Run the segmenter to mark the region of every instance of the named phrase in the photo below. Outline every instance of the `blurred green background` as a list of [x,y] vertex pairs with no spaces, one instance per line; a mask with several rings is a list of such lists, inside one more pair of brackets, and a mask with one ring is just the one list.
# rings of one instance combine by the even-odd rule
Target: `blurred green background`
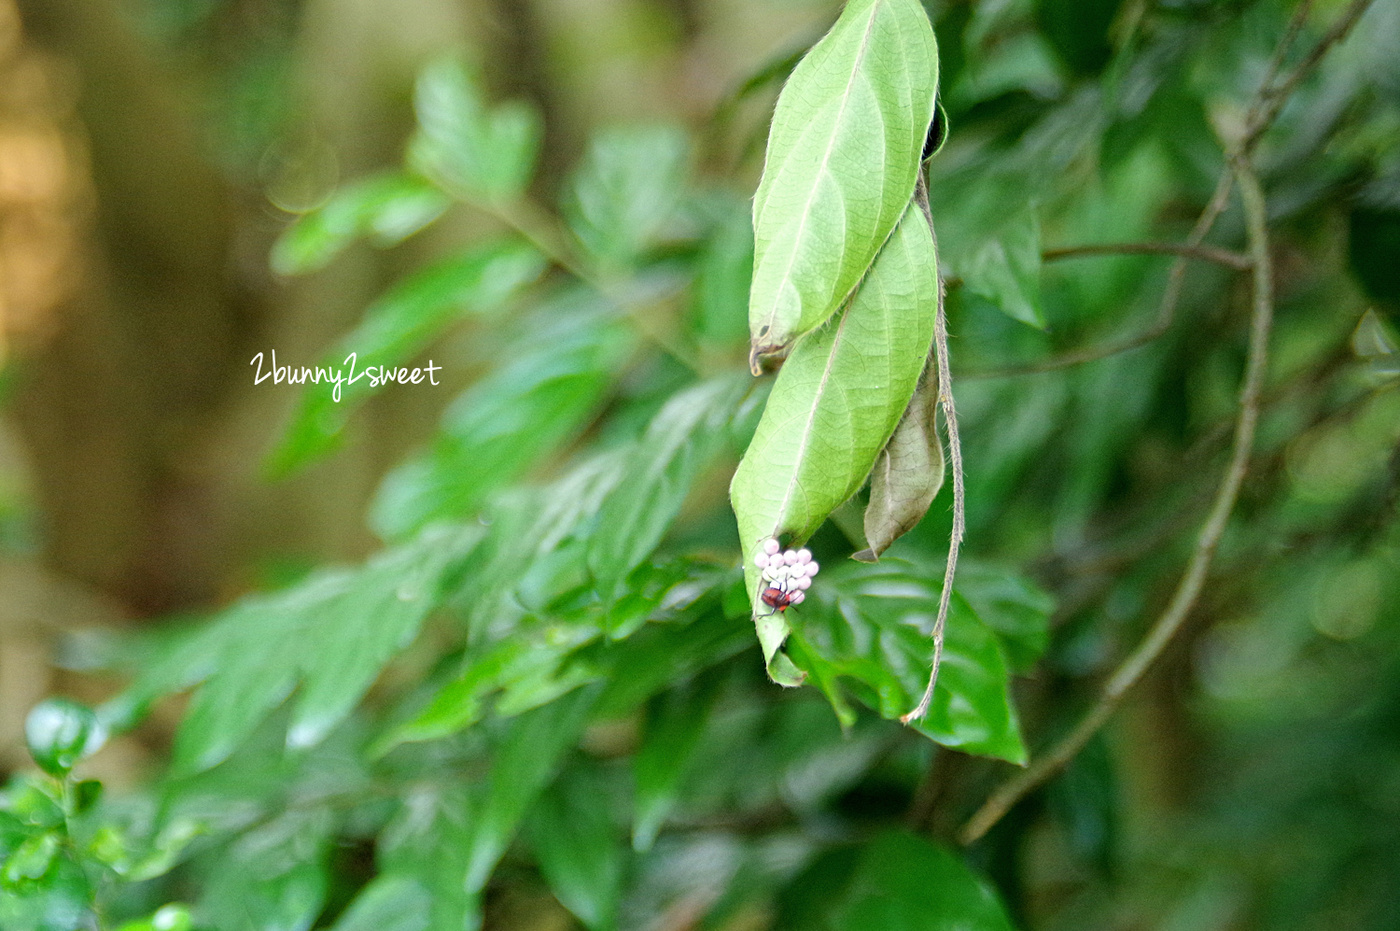
[[[143,674],[153,699],[199,680],[158,672],[179,647],[167,624],[308,578],[314,567],[366,558],[440,517],[472,521],[496,488],[568,477],[575,455],[632,438],[693,375],[743,371],[749,250],[746,216],[773,98],[794,58],[829,27],[836,3],[786,0],[0,0],[0,771],[29,771],[24,715],[50,693],[100,703]],[[1400,886],[1400,354],[1400,2],[1373,0],[1350,35],[1303,75],[1257,149],[1269,212],[1278,314],[1258,442],[1244,489],[1200,602],[1160,664],[1068,770],[960,856],[991,883],[1015,926],[1027,929],[1392,929]],[[1069,728],[1170,596],[1224,467],[1245,347],[1249,276],[1193,261],[1171,326],[1140,348],[1076,365],[1028,372],[1073,351],[1151,329],[1173,260],[1165,255],[1055,255],[1086,243],[1184,242],[1225,164],[1214,133],[1237,125],[1283,40],[1286,71],[1351,8],[1340,0],[926,0],[939,42],[950,140],[931,168],[931,202],[947,267],[953,362],[968,474],[969,601],[981,570],[988,625],[1023,614],[1049,629],[1043,657],[1003,648],[1031,756]],[[617,858],[587,845],[622,828],[582,829],[573,873],[546,854],[512,853],[484,891],[487,928],[953,928],[920,914],[866,920],[833,889],[888,859],[922,864],[910,883],[941,875],[957,828],[1012,766],[932,746],[868,715],[844,735],[815,689],[786,694],[762,681],[747,619],[731,616],[641,717],[666,722],[667,708],[716,707],[670,828]],[[319,754],[276,764],[287,720],[257,723],[281,698],[247,714],[251,756],[196,776],[168,768],[182,703],[171,700],[88,762],[130,833],[155,832],[161,807],[209,814],[209,845],[112,899],[119,919],[173,900],[202,902],[198,927],[331,927],[391,855],[384,830],[431,859],[433,828],[375,805],[411,801],[418,774],[385,790],[353,765],[401,696],[435,683],[463,645],[447,621],[417,638]],[[541,135],[523,199],[493,208],[419,187],[396,167],[425,112],[420,74],[457,55],[483,108],[514,100]],[[442,387],[388,388],[342,409],[251,377],[256,352],[308,365],[374,337],[366,312],[401,321],[381,337],[406,360],[443,365]],[[687,472],[661,554],[722,568],[737,550],[724,493],[734,450]],[[622,715],[581,732],[540,719],[575,754],[551,799],[616,796],[615,763],[639,754],[638,722]],[[500,245],[512,230],[564,239],[637,325],[610,330],[561,255]],[[898,553],[937,578],[950,524],[946,492]],[[554,597],[569,590],[558,563],[505,559],[503,572]],[[387,759],[414,775],[475,758],[463,747]],[[1235,201],[1207,242],[1243,252],[1245,223]],[[533,814],[527,836],[576,822],[587,801]],[[267,880],[269,911],[229,917],[242,888]],[[831,526],[812,545],[830,566],[852,548]],[[326,801],[309,784],[363,787],[352,803]],[[532,377],[558,390],[529,407],[519,386]],[[487,429],[470,412],[490,411],[502,444],[469,445]],[[550,363],[573,359],[560,375],[520,354],[532,341]],[[189,706],[227,723],[206,691]],[[242,683],[232,672],[222,700],[237,707]],[[661,568],[632,589],[674,585]],[[459,260],[446,279],[411,277]],[[460,591],[441,612],[470,613]],[[284,839],[318,836],[311,854]],[[541,706],[568,719],[567,698]]]

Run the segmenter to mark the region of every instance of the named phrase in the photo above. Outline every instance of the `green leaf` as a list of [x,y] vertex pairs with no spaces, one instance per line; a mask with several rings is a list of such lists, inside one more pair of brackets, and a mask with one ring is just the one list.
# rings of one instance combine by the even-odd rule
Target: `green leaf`
[[420,176],[401,172],[392,172],[366,178],[341,188],[325,205],[300,217],[279,236],[272,249],[271,264],[276,272],[286,275],[304,274],[324,267],[355,239],[368,235],[384,246],[399,242],[433,222],[446,210],[450,200]]
[[704,345],[722,351],[744,341],[747,333],[746,310],[752,277],[754,249],[753,227],[745,205],[736,204],[727,207],[703,247],[697,263],[692,306],[693,325],[697,340]]
[[[366,310],[364,319],[325,356],[321,365],[344,374],[344,381],[310,384],[302,392],[299,408],[278,449],[272,455],[269,466],[274,475],[285,475],[336,447],[351,413],[376,387],[366,369],[376,366],[392,367],[408,361],[456,318],[497,312],[544,271],[545,261],[535,249],[517,240],[494,241],[436,263],[397,284]],[[425,384],[438,376],[428,373]]]
[[526,826],[526,833],[542,873],[558,900],[591,931],[605,931],[616,927],[624,862],[619,829],[611,816],[606,782],[592,768],[576,767],[564,773],[551,789],[540,798]]
[[477,929],[481,927],[480,895],[466,889],[463,880],[466,874],[472,787],[462,782],[435,780],[419,790],[402,796],[397,814],[380,833],[376,843],[376,857],[383,877],[403,877],[425,889],[429,895],[431,928]]
[[760,577],[752,559],[767,538],[785,537],[790,544],[807,540],[833,510],[860,489],[909,404],[931,346],[939,283],[936,256],[927,221],[918,207],[911,207],[844,314],[797,343],[779,374],[756,432],[731,484],[731,500],[737,518],[749,592],[770,676],[785,685],[797,685],[801,678],[781,662],[777,652],[788,630],[780,614],[758,617]]
[[789,931],[865,931],[877,928],[883,931],[1012,931],[1013,925],[988,881],[974,873],[955,855],[923,838],[904,831],[889,831],[856,849],[839,848],[821,857],[786,891],[778,924]]
[[287,739],[293,747],[315,744],[348,715],[389,659],[415,635],[424,618],[440,603],[443,580],[468,558],[484,531],[480,527],[434,529],[399,548],[387,550],[359,569],[331,569],[317,573],[283,592],[247,598],[221,613],[170,656],[146,670],[115,704],[143,706],[156,698],[201,682],[175,738],[175,770],[182,773],[198,772],[224,761],[253,731],[259,723],[300,684],[303,690],[293,711]]
[[470,892],[481,892],[524,816],[553,776],[561,759],[581,733],[597,694],[595,689],[578,689],[555,701],[510,720],[502,739],[494,745],[490,770],[485,780],[474,787],[471,819],[468,824],[465,888]]
[[189,931],[193,926],[193,920],[189,911],[185,906],[177,904],[168,904],[158,909],[148,918],[125,923],[119,927],[116,931]]
[[[940,590],[933,567],[920,567],[894,558],[875,564],[849,564],[823,571],[800,608],[794,610],[792,656],[826,694],[844,724],[855,720],[845,687],[884,718],[896,719],[911,709],[925,686],[932,654],[931,630],[937,613]],[[1010,693],[1010,674],[995,635],[956,591],[951,601],[937,686],[930,713],[916,728],[940,744],[1017,763],[1026,759]]]
[[926,373],[889,441],[881,452],[872,471],[870,498],[864,516],[864,530],[869,548],[853,555],[854,559],[873,562],[897,539],[919,523],[945,480],[942,442],[937,431],[938,393],[937,377],[932,371],[937,365],[931,357]]
[[986,240],[967,262],[963,271],[964,284],[968,291],[986,299],[1010,317],[1040,329],[1046,326],[1041,307],[1040,286],[1041,252],[1039,225],[1034,212],[1028,211],[1001,227],[994,237]]
[[603,130],[593,140],[564,200],[564,211],[571,230],[585,250],[605,273],[616,273],[634,265],[646,249],[656,242],[681,201],[686,175],[688,148],[684,133],[673,127],[658,126]]
[[445,58],[425,68],[418,78],[414,100],[420,130],[410,144],[410,162],[419,170],[455,194],[470,201],[491,204],[504,204],[519,196],[530,180],[541,131],[538,116],[527,106],[511,103],[489,110],[482,101],[473,75],[461,61]]
[[363,889],[333,927],[333,931],[424,931],[431,927],[431,913],[432,901],[428,891],[417,880],[401,875],[387,874],[377,877]]
[[28,881],[36,881],[45,876],[53,866],[60,852],[61,837],[56,830],[33,835],[20,844],[4,861],[3,870],[0,876],[6,884],[13,886]]
[[765,167],[754,201],[755,266],[748,310],[754,355],[778,351],[832,317],[864,275],[911,200],[927,130],[933,117],[938,79],[937,49],[927,16],[917,0],[851,0],[832,29],[798,65],[778,99],[769,138]]
[[106,742],[106,731],[93,710],[85,705],[63,698],[45,699],[30,712],[25,721],[25,737],[29,753],[42,770],[56,777],[65,777],[79,761],[95,752]]
[[205,880],[206,893],[197,910],[196,927],[215,927],[222,931],[266,931],[270,929],[310,929],[325,905],[328,881],[325,859],[325,838],[299,838],[297,842],[313,851],[309,860],[292,865],[284,870],[268,871],[261,863],[248,861],[251,850],[223,857],[213,875]]
[[541,458],[574,436],[594,416],[618,370],[635,347],[635,333],[613,314],[605,311],[539,315],[539,325],[499,367],[461,395],[444,414],[442,431],[430,451],[389,473],[371,506],[371,524],[382,537],[399,538],[435,520],[470,515],[478,509],[488,493],[510,482]]
[[980,617],[999,637],[1012,670],[1021,674],[1029,671],[1045,651],[1049,640],[1049,620],[1055,606],[1054,598],[1024,577],[1007,569],[976,561],[963,559],[957,567],[956,591],[964,596]]
[[727,444],[727,429],[749,386],[745,378],[726,376],[702,382],[676,394],[661,408],[644,433],[621,481],[606,498],[598,514],[596,527],[588,543],[588,563],[600,593],[609,604],[621,596],[627,575],[655,550],[676,516],[698,475]]
[[675,689],[664,693],[653,701],[649,709],[642,741],[633,761],[635,784],[634,805],[633,846],[638,852],[650,849],[663,823],[676,802],[680,784],[688,770],[719,693],[714,687],[699,689]]

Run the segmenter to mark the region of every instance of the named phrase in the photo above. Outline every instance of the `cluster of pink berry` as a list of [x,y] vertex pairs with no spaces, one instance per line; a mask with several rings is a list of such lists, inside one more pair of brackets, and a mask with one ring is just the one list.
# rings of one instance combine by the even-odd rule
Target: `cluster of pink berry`
[[755,557],[755,563],[762,571],[762,577],[767,584],[760,596],[762,601],[777,612],[784,611],[788,606],[801,603],[805,598],[805,593],[819,569],[818,563],[813,561],[810,551],[806,549],[783,551],[777,540],[770,538],[764,542],[762,549]]

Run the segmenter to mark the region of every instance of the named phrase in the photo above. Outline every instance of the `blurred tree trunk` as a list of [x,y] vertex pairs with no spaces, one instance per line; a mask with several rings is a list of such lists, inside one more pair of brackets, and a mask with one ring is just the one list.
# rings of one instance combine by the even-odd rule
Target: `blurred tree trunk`
[[229,388],[239,336],[258,317],[255,302],[237,286],[229,261],[232,215],[227,184],[200,151],[194,122],[169,82],[148,60],[113,4],[104,0],[57,4],[39,0],[19,3],[25,35],[63,66],[74,69],[78,83],[77,109],[96,201],[83,234],[82,278],[57,312],[47,340],[27,354],[14,408],[31,453],[50,560],[59,569],[117,595],[137,613],[146,614],[206,600],[214,589],[215,575],[202,479],[181,467],[181,452],[215,415]]

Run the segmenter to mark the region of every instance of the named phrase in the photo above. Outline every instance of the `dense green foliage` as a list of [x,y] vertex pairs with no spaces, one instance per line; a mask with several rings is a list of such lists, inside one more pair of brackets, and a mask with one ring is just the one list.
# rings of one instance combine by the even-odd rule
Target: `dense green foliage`
[[[525,104],[491,102],[460,57],[433,62],[416,82],[413,127],[398,168],[346,185],[283,232],[271,260],[282,275],[316,274],[362,239],[387,249],[459,212],[492,218],[495,231],[417,269],[369,306],[323,361],[414,366],[452,334],[453,364],[482,373],[446,407],[432,440],[383,478],[367,518],[384,547],[362,564],[316,568],[285,587],[249,594],[211,616],[105,644],[95,658],[130,683],[97,711],[56,699],[34,710],[27,740],[41,772],[16,776],[0,799],[0,928],[424,930],[553,927],[746,929],[1273,928],[1386,928],[1400,872],[1394,804],[1400,578],[1397,547],[1396,234],[1400,216],[1400,81],[1392,65],[1400,6],[1381,2],[1287,92],[1250,154],[1267,193],[1278,320],[1249,477],[1202,597],[1146,698],[972,847],[958,844],[957,828],[1009,772],[1070,727],[1170,598],[1226,466],[1251,303],[1245,215],[1233,199],[1208,239],[1227,261],[1192,261],[1175,316],[1155,326],[1173,257],[1116,248],[1096,255],[1055,251],[1091,244],[1183,244],[1241,138],[1295,9],[1287,3],[1016,1],[926,4],[939,44],[914,86],[934,78],[952,130],[928,177],[939,264],[905,169],[877,172],[865,254],[825,265],[839,304],[869,266],[853,303],[786,310],[778,346],[798,339],[777,378],[750,376],[746,318],[754,259],[748,163],[696,169],[700,132],[667,125],[614,127],[596,134],[556,195],[537,195],[541,118]],[[948,278],[954,378],[967,462],[968,550],[954,586],[938,690],[927,720],[899,725],[925,686],[951,516],[946,483],[927,518],[873,564],[848,560],[867,544],[856,492],[902,416],[928,353],[937,272]],[[806,601],[781,617],[792,690],[770,681],[752,626],[752,547],[778,530],[805,539],[824,567]],[[103,795],[78,761],[185,692],[168,765],[137,792]],[[336,452],[372,389],[308,385],[267,471],[282,477]],[[875,368],[890,398],[861,393],[821,400],[815,461],[790,406],[812,382]],[[1282,67],[1302,61],[1346,6],[1305,11]],[[799,114],[773,138],[802,163],[818,117]],[[906,453],[927,472],[943,462],[921,428]],[[867,0],[847,10],[896,9],[904,25],[917,3]],[[919,149],[931,106],[897,131]],[[1148,332],[1127,351],[1063,355]],[[849,358],[832,348],[847,323],[861,330]],[[773,97],[784,68],[744,89]],[[747,448],[735,493],[738,527],[724,492]],[[798,250],[846,247],[828,230]],[[831,464],[855,449],[861,465],[838,475]],[[888,91],[878,56],[864,80]],[[786,494],[807,482],[831,500]],[[919,315],[890,311],[907,291]],[[805,63],[783,93],[801,92]]]

